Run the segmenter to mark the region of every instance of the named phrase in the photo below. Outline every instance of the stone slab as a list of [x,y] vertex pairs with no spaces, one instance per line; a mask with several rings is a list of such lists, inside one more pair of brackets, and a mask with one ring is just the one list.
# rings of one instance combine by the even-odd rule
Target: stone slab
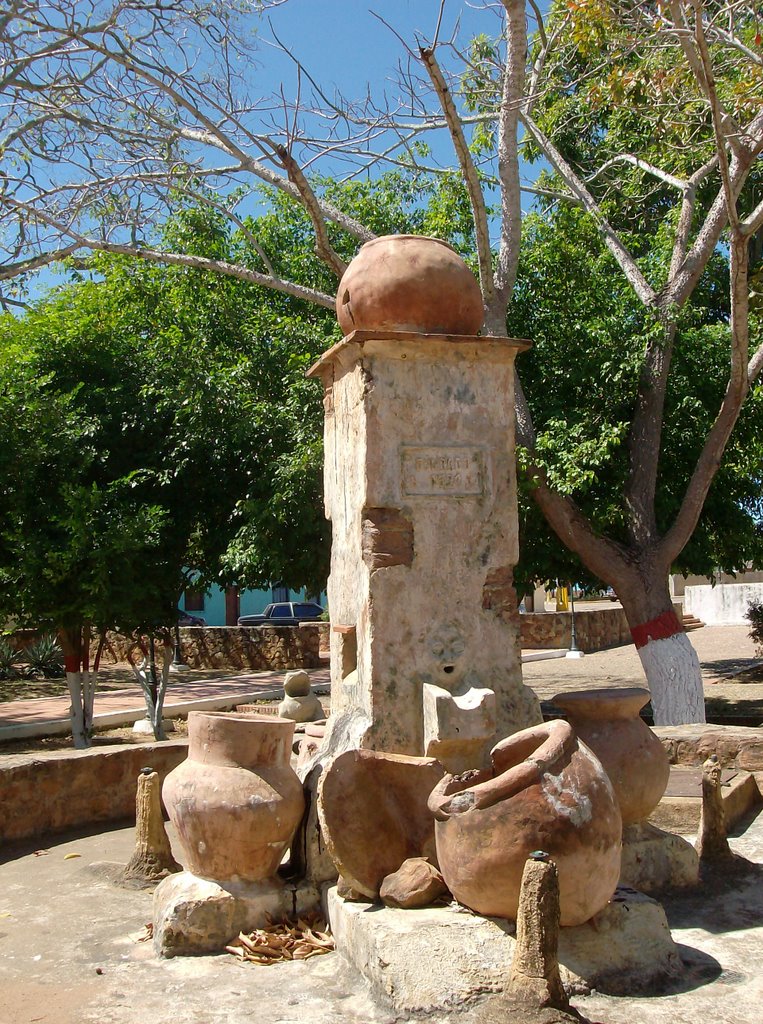
[[[374,993],[402,1013],[432,1013],[453,1008],[482,994],[501,991],[507,982],[515,943],[513,922],[480,917],[455,904],[412,910],[402,910],[343,900],[334,887],[327,892],[327,913],[338,950],[370,984]],[[606,908],[586,925],[561,930],[559,956],[563,981],[572,992],[595,990],[620,994],[632,994],[659,986],[681,974],[681,961],[660,903],[631,889],[619,888]]]
[[620,884],[628,886],[653,896],[667,891],[695,887],[699,882],[699,858],[694,846],[681,836],[656,828],[651,823],[641,822],[626,826],[623,833]]
[[[672,766],[669,786],[659,805],[650,816],[650,823],[669,832],[693,836],[698,831],[701,811],[701,769],[678,766]],[[763,797],[755,776],[750,772],[735,769],[723,771],[721,793],[724,807],[727,829],[731,828],[753,809],[763,803]]]
[[291,885],[276,879],[245,885],[222,885],[185,871],[167,878],[155,889],[153,905],[153,938],[155,951],[164,958],[219,952],[242,931],[247,932],[266,925],[269,919],[276,920],[316,910],[320,904],[320,892],[315,888],[306,884]]

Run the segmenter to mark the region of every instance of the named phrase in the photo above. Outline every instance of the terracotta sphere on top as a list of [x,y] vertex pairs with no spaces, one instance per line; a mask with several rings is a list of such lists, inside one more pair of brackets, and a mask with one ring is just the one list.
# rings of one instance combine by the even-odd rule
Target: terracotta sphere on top
[[393,331],[474,336],[481,328],[484,316],[482,296],[478,282],[466,263],[450,245],[438,239],[412,235],[391,235],[377,238],[364,244],[343,275],[338,290],[336,304],[337,316],[345,336],[356,330],[379,331],[387,329]]

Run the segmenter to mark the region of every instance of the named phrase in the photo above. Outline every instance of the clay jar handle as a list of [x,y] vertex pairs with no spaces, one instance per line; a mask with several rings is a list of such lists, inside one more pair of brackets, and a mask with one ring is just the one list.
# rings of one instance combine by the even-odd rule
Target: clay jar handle
[[469,786],[462,783],[485,777],[485,772],[464,773],[460,776],[445,776],[430,795],[427,805],[437,820],[444,821],[454,815],[474,809],[484,809],[509,798],[540,781],[544,773],[562,766],[574,751],[577,741],[571,726],[565,721],[557,720],[522,731],[499,742],[491,752],[493,776]]

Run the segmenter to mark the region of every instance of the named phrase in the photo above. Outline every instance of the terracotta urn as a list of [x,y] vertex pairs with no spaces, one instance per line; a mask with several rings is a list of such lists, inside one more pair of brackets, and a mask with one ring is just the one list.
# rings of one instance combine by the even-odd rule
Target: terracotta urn
[[188,717],[189,745],[188,759],[168,774],[163,787],[163,799],[184,851],[184,866],[194,874],[219,882],[235,881],[252,882],[268,879],[275,873],[301,819],[305,804],[302,786],[290,763],[295,722],[270,716],[213,712],[191,712]]
[[650,698],[648,689],[611,687],[597,690],[564,692],[553,697],[553,703],[564,711],[578,736],[591,748],[602,763],[611,781],[619,803],[624,826],[646,819],[656,807],[665,791],[669,776],[669,758],[659,739],[638,714]]
[[336,304],[337,316],[345,336],[356,330],[380,331],[385,330],[462,335],[475,335],[482,325],[484,313],[480,287],[471,270],[450,245],[438,239],[412,235],[391,235],[377,238],[364,244],[343,275],[338,290]]
[[557,866],[560,891],[561,925],[570,926],[585,923],[605,906],[616,888],[620,871],[622,821],[612,786],[600,762],[586,745],[579,741],[569,724],[560,720],[526,729],[500,742],[491,752],[492,768],[446,776],[430,795],[429,807],[435,816],[436,847],[440,870],[455,899],[480,914],[516,920],[522,872],[529,854],[538,849],[548,853]]

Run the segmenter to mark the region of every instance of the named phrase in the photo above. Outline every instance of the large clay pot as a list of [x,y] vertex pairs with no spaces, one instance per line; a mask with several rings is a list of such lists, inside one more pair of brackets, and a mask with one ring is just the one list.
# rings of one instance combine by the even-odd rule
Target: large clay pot
[[561,925],[570,926],[586,922],[606,905],[619,882],[622,820],[611,784],[598,759],[575,735],[568,723],[559,720],[524,730],[499,743],[491,752],[492,768],[445,777],[430,795],[429,806],[436,818],[435,831],[439,867],[452,894],[461,903],[483,915],[516,919],[522,873],[528,856],[533,850],[545,850],[556,864],[559,878]]
[[578,736],[591,748],[602,763],[612,783],[619,803],[624,826],[644,820],[656,807],[665,791],[669,776],[669,759],[660,741],[638,714],[650,698],[649,691],[643,688],[613,688],[567,692],[555,695],[552,702],[564,711]]
[[302,786],[290,763],[295,722],[268,716],[193,711],[188,715],[189,758],[167,775],[162,796],[185,853],[185,867],[196,875],[216,881],[259,881],[274,875],[302,816],[305,804]]
[[345,336],[356,330],[388,330],[461,335],[475,335],[482,325],[484,313],[480,288],[471,270],[450,245],[438,239],[409,235],[393,235],[380,237],[364,244],[343,275],[338,290],[336,304],[337,316]]

